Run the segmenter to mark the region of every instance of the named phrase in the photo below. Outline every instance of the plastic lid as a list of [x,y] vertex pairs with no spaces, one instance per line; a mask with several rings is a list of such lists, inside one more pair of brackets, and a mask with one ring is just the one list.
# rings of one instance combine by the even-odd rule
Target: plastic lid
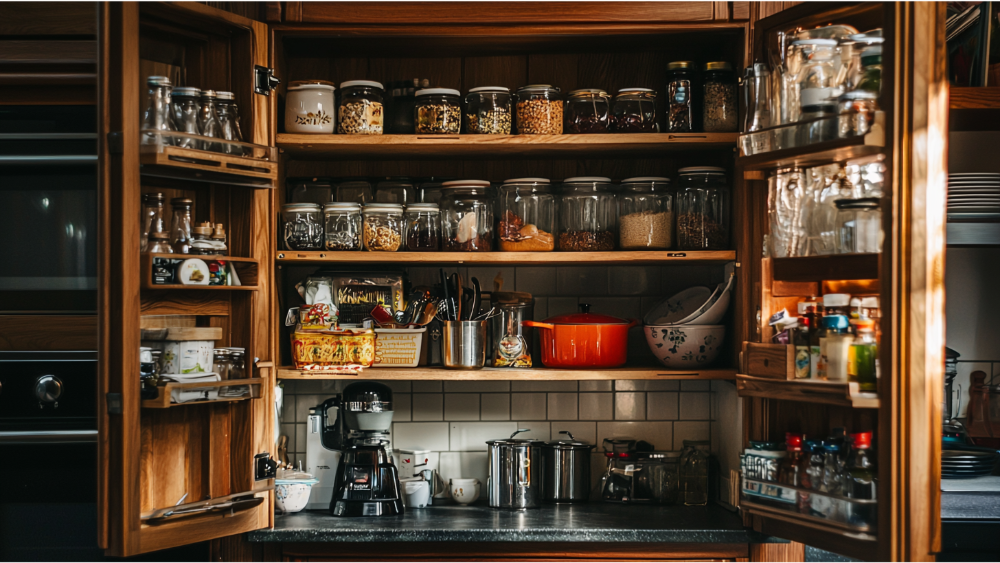
[[578,89],[572,91],[568,93],[568,97],[585,97],[594,96],[605,97],[609,97],[606,91],[602,89]]
[[435,203],[413,203],[407,205],[406,208],[408,210],[430,212],[435,212],[435,213],[440,211],[439,205]]
[[861,301],[861,307],[866,308],[879,308],[879,297],[864,297]]
[[843,315],[828,315],[821,318],[821,327],[828,329],[846,330],[849,326],[848,316]]
[[335,202],[333,203],[329,203],[324,206],[324,210],[328,210],[353,211],[358,211],[362,208],[360,203],[343,202]]
[[286,89],[290,91],[307,90],[312,89],[326,90],[332,92],[336,90],[335,86],[331,83],[323,81],[295,81]]
[[823,303],[825,307],[844,307],[849,306],[850,300],[850,295],[845,293],[832,293],[823,295]]
[[365,80],[353,80],[340,83],[340,88],[343,89],[349,87],[357,86],[361,86],[372,87],[384,90],[384,88],[382,84],[378,82]]
[[573,178],[568,178],[563,181],[564,184],[577,183],[611,183],[611,179],[606,177],[571,177]]
[[488,93],[509,93],[509,89],[505,87],[495,86],[485,86],[483,87],[478,87],[470,89],[468,93],[475,93],[479,92]]
[[716,61],[714,62],[709,62],[705,64],[705,71],[711,71],[722,70],[727,71],[732,69],[730,63],[722,61]]
[[365,205],[363,209],[366,211],[403,211],[403,204],[387,203],[370,203]]
[[311,203],[289,203],[282,205],[282,210],[292,211],[296,210],[307,211],[318,211],[322,208],[319,204]]
[[871,448],[873,433],[871,432],[862,432],[860,433],[854,433],[850,435],[853,441],[855,448],[860,449]]
[[438,95],[449,95],[457,97],[461,95],[459,91],[454,89],[442,88],[427,88],[425,89],[418,90],[415,92],[415,96]]
[[514,179],[508,179],[503,182],[504,185],[513,184],[550,184],[550,180],[545,178],[518,178]]
[[682,168],[678,171],[680,175],[711,174],[719,174],[724,175],[726,171],[725,168],[719,167],[685,167],[687,168]]
[[604,325],[608,324],[619,325],[629,324],[629,321],[619,318],[611,316],[592,313],[589,312],[590,304],[579,304],[580,312],[576,313],[559,315],[545,320],[546,323],[565,325],[595,325],[599,324]]
[[801,451],[803,442],[804,436],[805,435],[793,433],[786,433],[786,449],[792,451]]
[[195,87],[177,87],[172,90],[172,94],[175,96],[187,96],[196,97],[200,96],[201,90]]
[[473,188],[486,187],[490,187],[490,182],[482,180],[455,180],[453,181],[442,182],[442,186],[446,188],[454,188],[469,187]]
[[696,70],[697,66],[695,62],[691,61],[675,61],[667,64],[667,69],[670,70],[685,69]]
[[519,439],[515,438],[516,435],[523,432],[530,432],[530,429],[523,429],[519,428],[506,439],[495,439],[486,441],[486,444],[491,445],[506,445],[519,446],[540,447],[546,443],[543,440],[535,439]]

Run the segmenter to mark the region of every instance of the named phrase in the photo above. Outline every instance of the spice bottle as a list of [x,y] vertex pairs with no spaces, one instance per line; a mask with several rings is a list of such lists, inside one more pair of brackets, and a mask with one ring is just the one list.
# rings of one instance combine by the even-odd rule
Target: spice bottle
[[507,179],[499,190],[497,209],[500,215],[498,227],[501,251],[553,251],[555,246],[556,199],[550,188],[550,180],[542,178]]
[[669,178],[647,177],[638,177],[624,180],[618,195],[619,217],[619,241],[621,249],[670,249],[673,245],[674,220],[673,207],[673,192],[669,190]]
[[471,88],[466,98],[465,122],[466,132],[472,134],[501,134],[506,135],[511,133],[512,114],[511,109],[511,96],[508,88],[495,86]]
[[460,92],[456,90],[444,88],[429,88],[416,91],[415,111],[414,120],[416,134],[456,134],[460,132],[462,118]]
[[440,249],[441,230],[440,225],[440,212],[439,205],[435,203],[412,203],[406,207],[404,217],[406,249],[410,251],[435,251]]
[[[849,498],[861,500],[876,500],[876,480],[875,457],[871,454],[872,432],[851,434],[852,442],[852,450],[848,458],[843,490],[843,495]],[[874,519],[873,506],[869,504],[845,503],[849,512],[847,516],[848,523],[856,525],[871,524]]]
[[611,130],[620,133],[650,133],[659,131],[655,106],[656,92],[647,88],[626,88],[620,90],[614,101],[611,116]]
[[848,367],[848,380],[859,384],[860,392],[877,392],[878,358],[878,347],[875,339],[874,326],[874,321],[867,319],[859,319],[855,324],[857,335],[849,350]]
[[519,88],[516,95],[517,103],[517,126],[519,134],[537,134],[550,135],[563,133],[563,104],[559,88],[548,85],[529,85]]
[[667,132],[689,132],[694,131],[694,107],[692,98],[694,91],[694,81],[696,74],[696,68],[695,63],[688,61],[678,61],[667,64],[667,111],[666,128]]
[[356,135],[383,135],[384,110],[383,105],[383,95],[384,89],[381,83],[364,80],[354,80],[340,83],[341,97],[338,120],[338,133]]
[[572,91],[567,96],[564,112],[565,116],[564,132],[570,134],[584,134],[605,133],[609,131],[610,111],[610,96],[602,89],[581,89]]
[[736,81],[729,62],[710,62],[705,65],[703,81],[703,131],[708,132],[734,132],[738,130],[737,122],[739,109],[736,94]]
[[[793,345],[795,346],[794,367],[794,375],[796,379],[808,379],[810,376],[810,351],[809,340],[810,334],[809,319],[801,315],[798,320],[798,325],[793,332]],[[803,302],[798,305],[804,305]]]
[[171,230],[170,235],[171,244],[175,252],[179,254],[190,254],[190,246],[193,241],[192,232],[192,215],[191,210],[193,203],[192,199],[182,198],[175,198],[171,200],[172,210]]
[[780,483],[796,487],[802,486],[802,475],[801,475],[803,452],[803,434],[786,433],[786,445],[787,455],[779,462],[778,479]]
[[[162,76],[149,76],[146,81],[148,88],[146,109],[143,115],[142,129],[152,131],[175,131],[171,114],[171,102],[172,84],[168,77]],[[142,144],[161,144],[168,145],[172,144],[170,137],[162,138],[151,136],[143,135]]]

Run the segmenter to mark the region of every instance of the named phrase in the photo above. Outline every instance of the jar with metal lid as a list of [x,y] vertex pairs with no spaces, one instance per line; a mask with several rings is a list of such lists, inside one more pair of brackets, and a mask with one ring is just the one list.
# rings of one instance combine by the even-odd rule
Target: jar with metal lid
[[294,81],[288,86],[285,101],[285,115],[284,120],[285,132],[303,134],[333,134],[336,120],[335,87],[332,83],[320,80]]
[[[175,130],[179,132],[199,135],[198,118],[200,107],[200,89],[191,87],[178,87],[173,89],[171,100],[171,112]],[[177,145],[182,148],[198,149],[200,144],[196,139],[176,137]]]
[[546,442],[542,448],[542,455],[544,467],[544,483],[542,489],[545,501],[558,503],[589,502],[591,486],[591,453],[596,445],[576,440],[568,430],[559,433],[567,435],[568,439]]
[[[202,90],[200,100],[201,106],[198,119],[200,134],[205,137],[222,138],[222,133],[221,124],[218,117],[218,112],[216,104],[217,100],[217,92],[212,90]],[[205,141],[201,149],[216,152],[222,152],[222,144]]]
[[697,505],[706,505],[708,501],[709,454],[710,441],[699,441],[683,440],[684,449],[681,455],[679,472],[680,490],[681,499],[686,506]]
[[466,132],[472,134],[510,134],[512,121],[511,104],[511,96],[508,88],[495,86],[471,88],[466,98],[465,121]]
[[459,180],[444,183],[441,204],[442,249],[448,251],[491,251],[493,246],[494,216],[489,182],[477,180]]
[[287,250],[318,250],[323,248],[324,238],[323,213],[320,205],[307,203],[293,203],[282,205],[283,240]]
[[232,365],[230,350],[226,348],[216,348],[212,350],[213,356],[213,364],[212,371],[218,375],[223,380],[228,380],[230,376],[230,369]]
[[339,202],[348,202],[357,203],[364,205],[375,202],[374,189],[371,182],[365,178],[346,178],[336,183],[334,199]]
[[567,96],[564,110],[565,118],[564,133],[577,134],[607,133],[609,129],[610,113],[610,96],[602,89],[581,89],[570,92]]
[[[236,112],[235,97],[232,92],[223,92],[221,91],[217,93],[217,112],[220,125],[221,138],[229,141],[242,142],[241,132],[239,128],[239,118]],[[224,143],[222,148],[224,153],[228,154],[243,155],[243,147]]]
[[428,88],[415,91],[415,114],[414,116],[415,130],[416,134],[456,134],[460,132],[461,126],[461,99],[459,90],[443,88]]
[[384,88],[381,83],[367,80],[354,80],[341,83],[341,99],[339,108],[338,125],[339,134],[362,135],[383,135],[384,112],[383,99]]
[[540,134],[544,135],[563,134],[563,103],[559,88],[549,85],[529,85],[519,88],[516,95],[517,105],[517,128],[519,134]]
[[667,64],[667,109],[666,132],[690,132],[695,130],[694,88],[697,71],[696,63],[689,61],[676,61]]
[[705,65],[703,77],[703,131],[708,132],[733,132],[738,131],[738,121],[739,105],[736,92],[736,80],[730,64],[726,62],[710,62]]
[[679,472],[681,452],[671,451],[636,452],[635,469],[633,480],[633,489],[630,502],[644,502],[665,505],[676,505],[679,497]]
[[324,206],[325,230],[325,246],[326,250],[345,251],[355,251],[363,249],[362,236],[362,228],[361,205],[357,203],[329,203]]
[[215,247],[211,242],[211,238],[213,230],[211,223],[204,222],[192,227],[193,240],[190,246],[190,254],[197,255],[213,255],[218,254]]
[[410,251],[435,251],[440,250],[441,229],[440,224],[440,209],[437,203],[411,203],[406,207],[404,220],[405,230],[406,249]]
[[595,251],[614,250],[616,241],[617,208],[610,178],[600,177],[574,177],[564,180],[559,198],[559,229],[558,248],[562,251]]
[[729,233],[730,197],[725,169],[716,167],[687,167],[679,170],[680,178],[680,187],[676,195],[677,248],[683,250],[726,250],[729,244]]
[[193,223],[192,212],[193,200],[186,198],[171,198],[172,211],[170,239],[172,246],[177,253],[182,254],[186,254],[190,253],[190,246],[193,241]]
[[619,240],[620,248],[628,250],[639,249],[670,249],[673,245],[674,224],[673,193],[670,189],[670,182],[668,178],[652,177],[638,177],[623,180],[618,196],[619,214]]
[[378,182],[375,188],[375,203],[394,203],[406,206],[416,201],[416,187],[410,178],[401,176],[399,177],[388,177]]
[[856,90],[842,94],[838,99],[837,113],[838,125],[838,137],[843,138],[864,135],[870,131],[875,119],[875,114],[878,108],[878,97],[876,93],[863,90]]
[[611,111],[610,130],[620,133],[646,133],[659,131],[655,106],[656,91],[646,88],[625,88],[620,90],[616,97]]
[[[147,94],[147,105],[143,117],[142,130],[157,131],[174,131],[175,129],[172,117],[171,102],[172,84],[168,77],[162,76],[149,76],[146,81],[148,89]],[[143,135],[142,144],[172,144],[169,138],[161,138]]]
[[551,189],[549,180],[542,178],[507,179],[499,190],[497,210],[500,215],[498,225],[500,251],[552,251],[555,247],[554,235],[556,228],[556,198]]
[[836,200],[838,233],[837,252],[841,254],[860,253],[879,253],[882,249],[882,233],[880,200],[876,198],[865,198],[861,199],[844,199]]
[[488,446],[488,476],[487,485],[489,505],[494,508],[507,508],[511,509],[534,508],[541,506],[544,486],[544,464],[542,456],[543,441],[531,439],[515,439],[518,433],[531,431],[527,429],[519,429],[507,439],[490,440],[486,442]]
[[403,206],[399,204],[385,203],[374,203],[363,206],[363,239],[365,248],[370,251],[397,251],[402,246],[403,236]]

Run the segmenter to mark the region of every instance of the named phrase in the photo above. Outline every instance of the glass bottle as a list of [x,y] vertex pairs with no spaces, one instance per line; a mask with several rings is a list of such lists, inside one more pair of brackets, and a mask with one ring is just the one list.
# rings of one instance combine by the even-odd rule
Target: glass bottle
[[708,455],[703,448],[707,446],[709,442],[684,440],[683,444],[684,448],[681,458],[679,472],[680,490],[684,505],[689,506],[694,506],[706,505],[708,501]]
[[154,232],[166,232],[166,227],[163,214],[164,196],[162,193],[148,193],[143,195],[142,232],[140,238],[140,252],[146,252],[149,244],[149,235]]
[[[817,490],[822,480],[824,464],[824,450],[820,441],[806,440],[803,447],[804,453],[801,460],[801,487],[806,489]],[[802,514],[812,514],[812,494],[799,491],[798,499],[798,509]]]
[[502,87],[477,87],[469,90],[466,100],[466,108],[464,118],[466,132],[472,134],[501,134],[506,135],[511,133],[512,116],[511,107],[511,96],[508,88]]
[[558,248],[562,251],[605,251],[614,249],[617,241],[617,216],[618,212],[615,196],[610,179],[605,177],[575,177],[564,180],[559,201],[559,227]]
[[329,203],[324,206],[325,238],[325,246],[327,250],[344,251],[357,251],[363,249],[362,236],[362,228],[361,205],[357,203]]
[[440,209],[437,203],[412,203],[406,207],[404,217],[406,249],[410,251],[435,251],[440,250],[441,229],[440,222]]
[[489,194],[490,182],[475,180],[459,180],[445,183],[440,206],[441,210],[442,250],[451,251],[491,251],[493,247],[494,228],[493,201]]
[[838,495],[842,493],[843,485],[843,469],[840,456],[840,446],[828,441],[823,441],[822,446],[824,452],[823,473],[819,487],[819,491],[832,495]]
[[[219,120],[216,103],[217,99],[217,93],[212,90],[205,90],[201,92],[201,107],[199,111],[198,120],[199,130],[202,136],[208,137],[219,138],[223,137],[221,124]],[[218,143],[206,143],[207,146],[202,147],[203,150],[207,150],[215,152],[221,152],[222,145]]]
[[[872,432],[851,434],[853,445],[852,450],[847,462],[844,478],[843,496],[860,500],[876,500],[877,472],[875,468],[875,458],[871,452]],[[854,525],[872,524],[875,518],[874,505],[848,503],[847,521]]]
[[[219,91],[217,95],[216,109],[220,127],[221,138],[230,141],[242,141],[237,122],[236,117],[233,112],[234,102],[234,93]],[[237,145],[224,144],[224,153],[242,155],[243,149]]]
[[848,364],[848,380],[859,384],[860,392],[877,392],[878,348],[876,341],[874,328],[875,322],[869,319],[859,319],[855,324],[857,335],[850,348],[850,354]]
[[[143,118],[142,130],[159,131],[175,131],[171,114],[171,100],[172,84],[168,77],[162,76],[148,76],[147,81],[147,103]],[[168,145],[172,144],[169,137],[161,139],[156,136],[143,135],[141,144],[161,144]]]
[[611,112],[610,130],[619,133],[654,133],[659,131],[655,106],[656,92],[647,88],[626,88],[620,90],[614,101]]
[[778,479],[779,483],[786,484],[796,487],[802,487],[802,478],[801,474],[803,453],[803,434],[786,433],[786,445],[787,455],[782,460],[779,466]]
[[564,111],[565,117],[564,132],[568,134],[584,134],[605,133],[609,131],[610,108],[610,96],[602,89],[580,89],[569,92],[566,99]]
[[667,64],[667,111],[666,128],[667,132],[689,132],[694,131],[694,106],[692,97],[694,93],[694,82],[696,74],[696,66],[694,62],[688,61],[676,61]]
[[827,315],[822,318],[819,340],[819,358],[817,366],[816,379],[825,380],[847,383],[847,365],[850,346],[854,337],[848,331],[849,324],[847,316],[839,315]]
[[[200,136],[199,122],[200,98],[201,91],[197,88],[189,87],[178,87],[173,89],[171,101],[172,115],[176,131]],[[200,144],[196,139],[179,137],[175,137],[178,147],[192,149],[198,149]]]
[[708,132],[734,132],[738,130],[738,121],[739,105],[736,93],[736,80],[729,62],[710,62],[705,64],[705,71],[703,75],[703,131]]
[[729,245],[729,189],[724,169],[716,167],[688,167],[679,170],[680,184],[676,197],[677,248],[683,250],[726,250]]
[[623,180],[618,196],[619,213],[619,247],[626,250],[637,249],[670,249],[673,245],[674,224],[673,201],[673,193],[669,188],[669,178],[647,177],[639,177]]
[[497,209],[499,216],[498,226],[500,251],[551,251],[555,249],[556,207],[556,198],[550,189],[550,180],[542,178],[507,179],[499,190]]
[[806,379],[810,378],[810,332],[809,319],[806,317],[798,317],[798,326],[793,333],[793,344],[795,347],[794,368],[794,375],[796,379]]
[[771,81],[770,70],[767,64],[761,63],[756,63],[751,67],[752,75],[749,82],[746,86],[748,94],[745,132],[752,132],[761,130],[771,126],[770,102],[771,94]]
[[192,230],[193,225],[192,212],[193,200],[185,198],[175,198],[171,199],[172,211],[171,227],[170,236],[171,244],[175,252],[179,254],[190,254],[190,246],[193,241]]
[[231,359],[229,350],[225,348],[215,348],[213,351],[213,366],[212,370],[223,380],[228,380],[230,376]]

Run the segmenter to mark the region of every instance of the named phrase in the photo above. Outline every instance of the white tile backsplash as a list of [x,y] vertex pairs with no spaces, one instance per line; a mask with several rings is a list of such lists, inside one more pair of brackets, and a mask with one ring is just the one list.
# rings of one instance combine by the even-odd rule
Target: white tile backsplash
[[472,393],[449,393],[445,395],[444,414],[444,419],[450,421],[478,421],[480,418],[480,395]]
[[518,427],[516,422],[451,422],[450,427],[450,447],[445,449],[449,449],[454,452],[469,451],[487,451],[486,441],[490,440],[508,438]]
[[646,420],[646,400],[645,393],[615,393],[615,420]]
[[578,417],[578,393],[549,393],[547,400],[547,418],[550,420],[576,420]]
[[443,422],[411,422],[407,423],[393,423],[393,430],[392,441],[394,449],[423,449],[437,451],[446,451],[450,450],[449,435],[449,423]]
[[676,392],[649,392],[647,395],[647,420],[677,420],[679,416],[678,399],[680,394]]
[[682,420],[710,420],[710,393],[688,393],[680,393],[680,414],[679,418]]
[[412,404],[411,411],[413,421],[443,421],[443,401],[444,395],[437,393],[430,393],[426,394],[420,393],[414,393],[411,397]]
[[517,429],[527,429],[528,431],[517,434],[516,438],[523,439],[534,439],[547,441],[551,439],[551,435],[550,431],[551,427],[549,421],[519,421],[517,424]]
[[584,419],[597,421],[606,420],[612,420],[614,416],[614,402],[612,393],[581,393],[579,396],[579,410],[580,414]]
[[481,410],[481,420],[486,421],[506,421],[510,420],[510,401],[511,395],[507,393],[485,393],[480,396]]
[[533,419],[540,420],[546,418],[546,393],[511,393],[511,418],[517,420],[529,420]]

